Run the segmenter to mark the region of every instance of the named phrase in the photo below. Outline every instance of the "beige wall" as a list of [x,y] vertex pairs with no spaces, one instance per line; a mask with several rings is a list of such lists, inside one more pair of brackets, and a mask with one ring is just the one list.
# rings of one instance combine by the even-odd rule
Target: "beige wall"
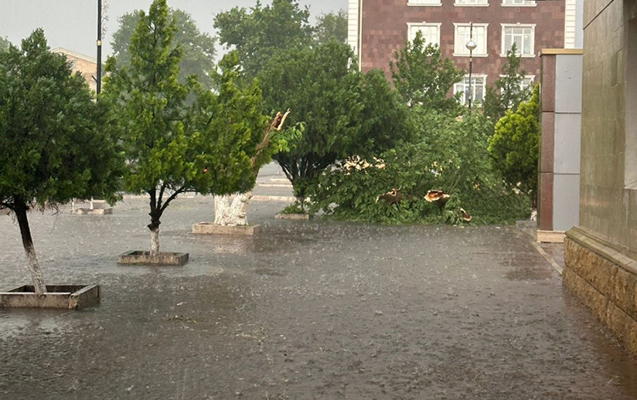
[[[637,189],[626,184],[626,156],[627,134],[631,140],[637,136],[634,125],[626,130],[626,89],[627,49],[629,44],[633,49],[637,44],[634,40],[627,40],[628,21],[635,16],[637,0],[586,0],[584,6],[584,39],[585,49],[583,61],[582,152],[581,164],[580,227],[612,244],[624,253],[634,258],[637,254]],[[637,168],[629,163],[628,167]],[[637,109],[629,112],[636,113]]]
[[50,50],[53,52],[64,55],[71,64],[73,72],[80,72],[88,84],[92,91],[96,91],[96,82],[94,78],[97,73],[97,63],[87,56],[72,52],[62,48],[57,48]]

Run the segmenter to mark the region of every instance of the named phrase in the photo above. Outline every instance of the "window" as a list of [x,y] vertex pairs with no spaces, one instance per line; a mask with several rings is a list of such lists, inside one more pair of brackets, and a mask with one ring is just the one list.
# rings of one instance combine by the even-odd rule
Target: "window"
[[408,23],[408,39],[410,42],[414,40],[416,36],[417,32],[421,32],[422,36],[425,41],[425,45],[430,44],[440,45],[440,23]]
[[407,4],[409,5],[407,6],[441,6],[441,0],[408,0]]
[[[454,52],[454,56],[469,56],[470,52],[466,47],[466,43],[470,40],[471,34],[471,26],[468,24],[455,24]],[[473,24],[472,35],[473,40],[477,45],[476,49],[471,53],[475,56],[487,56],[487,28],[488,24]]]
[[535,84],[535,76],[531,75],[526,75],[528,76],[525,76],[521,83],[521,89],[524,90],[531,87]]
[[460,98],[460,102],[463,106],[468,104],[469,87],[471,86],[471,92],[472,105],[482,103],[485,94],[486,80],[486,75],[472,75],[471,80],[471,85],[469,85],[469,79],[468,75],[464,77],[463,81],[454,84],[454,94],[463,93],[463,94]]
[[527,7],[532,7],[536,6],[536,1],[532,0],[503,0],[502,3],[503,6]]
[[455,0],[454,6],[488,6],[488,0]]
[[502,24],[502,50],[501,55],[506,57],[507,52],[515,42],[517,50],[517,55],[532,57],[534,56],[534,35],[535,25],[506,25]]
[[[533,75],[525,75],[520,85],[520,89],[522,90],[526,90],[528,88],[533,86],[535,82],[535,76]],[[500,75],[501,79],[507,77],[504,75]]]

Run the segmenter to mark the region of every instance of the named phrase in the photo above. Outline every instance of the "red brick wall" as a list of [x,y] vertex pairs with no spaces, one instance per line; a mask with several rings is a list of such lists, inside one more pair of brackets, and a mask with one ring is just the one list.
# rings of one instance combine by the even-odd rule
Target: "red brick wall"
[[489,23],[487,45],[488,57],[473,57],[473,74],[487,74],[487,85],[491,85],[499,76],[502,63],[507,59],[500,56],[502,31],[501,24],[535,24],[535,58],[522,58],[522,68],[530,75],[535,75],[537,80],[540,74],[540,58],[538,53],[544,48],[564,48],[564,1],[538,1],[536,7],[503,7],[500,0],[489,0],[489,7],[480,7],[454,6],[454,0],[442,0],[442,6],[407,6],[407,0],[363,0],[362,26],[361,65],[363,72],[373,68],[383,69],[389,78],[389,63],[393,58],[394,51],[400,49],[407,40],[407,22],[419,23],[424,21],[428,23],[441,23],[440,45],[443,56],[452,59],[458,68],[468,71],[469,65],[469,57],[453,57],[454,39],[454,23]]

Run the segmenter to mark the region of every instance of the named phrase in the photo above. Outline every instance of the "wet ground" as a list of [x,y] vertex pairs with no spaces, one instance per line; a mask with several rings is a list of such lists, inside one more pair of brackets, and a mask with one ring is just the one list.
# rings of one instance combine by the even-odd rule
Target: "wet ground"
[[[102,285],[102,304],[86,311],[0,310],[0,399],[499,399],[637,399],[637,364],[581,305],[563,290],[559,274],[516,227],[386,226],[320,221],[283,221],[272,218],[286,203],[255,200],[250,206],[250,222],[263,225],[263,232],[256,237],[194,236],[189,232],[192,223],[212,220],[212,198],[197,196],[176,201],[167,211],[160,232],[162,251],[189,251],[191,260],[183,267],[135,267],[115,265],[118,253],[149,248],[147,205],[143,199],[129,199],[115,206],[113,216],[75,216],[65,209],[58,215],[35,213],[30,215],[36,247],[48,283],[91,283]],[[27,283],[18,228],[9,216],[0,215],[0,270],[5,290]]]

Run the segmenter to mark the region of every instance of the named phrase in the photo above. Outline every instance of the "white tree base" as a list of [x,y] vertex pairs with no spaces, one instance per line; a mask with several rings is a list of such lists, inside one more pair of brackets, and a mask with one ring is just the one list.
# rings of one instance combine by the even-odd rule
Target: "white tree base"
[[241,193],[235,196],[232,202],[230,202],[230,196],[214,196],[215,214],[214,224],[221,226],[248,226],[247,215],[247,210],[250,200],[253,196],[252,192],[245,193]]

